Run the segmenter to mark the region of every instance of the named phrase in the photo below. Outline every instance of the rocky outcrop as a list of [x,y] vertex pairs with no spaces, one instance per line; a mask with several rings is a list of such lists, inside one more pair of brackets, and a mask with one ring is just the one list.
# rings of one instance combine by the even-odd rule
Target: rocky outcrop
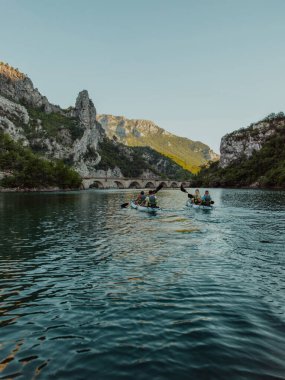
[[60,107],[52,104],[48,102],[48,100],[45,96],[41,95],[38,89],[34,88],[32,81],[24,74],[15,69],[7,64],[0,62],[0,94],[3,96],[16,102],[22,103],[32,107],[44,109],[43,110],[48,113],[53,112],[61,112]]
[[97,119],[101,124],[105,130],[108,137],[111,138],[115,137],[119,142],[129,146],[148,146],[160,153],[169,157],[182,167],[193,172],[197,172],[200,166],[207,163],[210,160],[215,161],[220,157],[215,153],[206,145],[198,141],[193,141],[186,138],[176,136],[164,130],[151,121],[147,120],[128,119],[122,116],[104,115],[98,115]]
[[97,173],[95,167],[100,161],[100,156],[97,151],[98,143],[105,137],[105,133],[101,125],[96,120],[96,109],[86,90],[82,90],[79,94],[77,98],[74,110],[70,110],[71,114],[78,118],[81,126],[84,131],[82,138],[76,141],[73,148],[73,155],[76,169],[83,177]]
[[221,153],[219,166],[223,169],[232,163],[243,158],[248,158],[252,156],[253,152],[260,150],[269,137],[276,133],[276,129],[281,128],[285,126],[285,116],[280,112],[278,115],[271,114],[266,118],[259,122],[252,124],[247,128],[243,128],[226,135],[221,139],[220,152]]
[[[66,160],[72,163],[77,171],[82,176],[90,176],[96,174],[96,166],[100,161],[100,156],[97,151],[98,142],[102,140],[105,136],[104,130],[96,119],[96,109],[86,90],[84,90],[79,93],[74,107],[64,110],[59,107],[49,103],[48,99],[35,89],[32,82],[28,77],[17,70],[6,64],[0,62],[0,129],[7,133],[15,140],[21,140],[23,144],[29,146],[34,150],[46,157],[52,159],[56,158]],[[72,132],[70,128],[76,129],[77,135],[72,139]],[[56,131],[53,125],[56,124]]]
[[23,123],[23,124],[27,125],[29,121],[29,116],[27,111],[26,108],[7,99],[0,95],[0,116],[6,117],[13,121],[14,120],[17,122]]
[[29,116],[26,108],[7,99],[0,95],[0,129],[9,134],[13,139],[17,141],[21,140],[23,144],[28,147],[29,143],[25,135],[23,130],[22,125],[27,125],[29,122]]
[[221,162],[213,163],[202,169],[198,175],[192,180],[192,186],[202,187],[235,187],[239,188],[243,187],[252,188],[285,188],[285,152],[284,148],[285,134],[285,116],[282,112],[276,115],[272,114],[258,122],[250,125],[248,128],[238,130],[223,137],[221,143]]

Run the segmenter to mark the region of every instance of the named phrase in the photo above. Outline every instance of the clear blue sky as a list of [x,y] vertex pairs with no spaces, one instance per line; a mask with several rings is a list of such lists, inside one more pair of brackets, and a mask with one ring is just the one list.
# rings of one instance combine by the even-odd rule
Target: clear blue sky
[[75,0],[0,0],[1,21],[0,26],[1,43],[0,60],[7,62],[29,75],[35,85],[50,101],[63,107],[73,105],[78,92],[83,89],[87,89],[96,106],[98,112],[152,120],[170,132],[206,143],[218,152],[221,137],[227,133],[256,121],[270,113],[285,110],[285,21],[285,0]]

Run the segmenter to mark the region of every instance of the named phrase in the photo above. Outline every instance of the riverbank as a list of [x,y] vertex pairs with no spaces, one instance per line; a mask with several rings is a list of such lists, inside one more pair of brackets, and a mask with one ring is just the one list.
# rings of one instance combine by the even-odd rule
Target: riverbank
[[[43,192],[61,192],[82,191],[89,190],[82,187],[78,188],[67,188],[53,187],[31,188],[6,188],[0,187],[0,193],[20,193]],[[225,186],[221,187],[215,186],[206,186],[191,186],[186,188],[197,188],[195,187],[214,189],[222,189],[237,190],[242,189],[247,190],[251,190],[280,191],[285,190],[285,187],[259,187],[255,186],[233,187],[229,187]],[[118,190],[115,188],[103,188],[105,189],[96,188],[96,190]],[[179,188],[167,188],[167,187],[162,190],[179,190]],[[142,189],[137,189],[124,189],[127,190],[140,190]],[[143,190],[147,191],[150,189],[145,189]]]
[[65,189],[57,187],[53,187],[33,188],[6,188],[0,187],[0,193],[18,193],[37,192],[59,192],[57,191],[66,192],[72,191],[85,190],[82,188],[76,188],[70,189],[72,188]]

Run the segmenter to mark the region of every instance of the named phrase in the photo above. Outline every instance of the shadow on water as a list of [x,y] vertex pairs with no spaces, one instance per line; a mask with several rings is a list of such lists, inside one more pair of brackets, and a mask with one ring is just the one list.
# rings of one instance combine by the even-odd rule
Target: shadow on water
[[155,216],[128,209],[121,209],[120,204],[128,202],[133,191],[97,191],[45,194],[0,194],[0,337],[0,378],[73,378],[144,379],[148,378],[165,379],[282,379],[285,373],[284,358],[284,341],[285,297],[284,292],[285,192],[211,189],[216,208],[210,212],[185,208],[186,196],[178,191],[160,191],[159,198],[163,211]]

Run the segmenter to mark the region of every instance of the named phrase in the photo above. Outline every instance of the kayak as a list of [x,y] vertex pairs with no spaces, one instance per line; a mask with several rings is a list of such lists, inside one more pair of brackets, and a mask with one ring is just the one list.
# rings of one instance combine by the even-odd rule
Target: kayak
[[138,205],[137,208],[138,212],[139,211],[150,213],[155,213],[159,211],[160,211],[162,210],[158,207],[150,207],[142,206]]
[[130,202],[131,208],[136,209],[139,211],[143,212],[152,213],[157,213],[155,212],[160,211],[162,210],[158,207],[154,208],[155,207],[148,207],[135,204],[133,201]]
[[209,205],[210,206],[195,204],[190,202],[192,201],[188,200],[187,199],[186,205],[187,207],[191,207],[195,209],[210,210],[214,209],[213,208],[213,206]]

